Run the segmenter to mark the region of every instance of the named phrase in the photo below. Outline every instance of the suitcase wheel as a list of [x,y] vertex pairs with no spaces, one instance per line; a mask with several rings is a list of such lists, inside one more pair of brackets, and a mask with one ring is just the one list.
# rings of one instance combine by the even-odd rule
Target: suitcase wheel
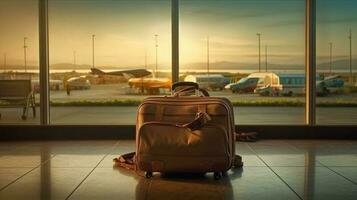
[[149,179],[150,178],[153,176],[152,172],[146,172],[145,177]]
[[214,172],[214,179],[217,180],[221,179],[222,175],[222,173],[220,172]]

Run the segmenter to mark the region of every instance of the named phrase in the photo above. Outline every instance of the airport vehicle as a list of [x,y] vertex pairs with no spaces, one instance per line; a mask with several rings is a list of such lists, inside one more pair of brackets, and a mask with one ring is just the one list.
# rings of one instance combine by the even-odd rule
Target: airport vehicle
[[208,75],[189,75],[185,77],[184,81],[189,82],[193,82],[198,83],[200,87],[205,89],[212,90],[223,90],[225,85],[229,83],[229,80],[222,75],[220,74],[212,74]]
[[253,73],[248,76],[239,80],[238,82],[226,85],[225,89],[229,89],[234,93],[249,93],[254,92],[255,89],[261,87],[265,87],[269,85],[275,85],[279,84],[279,77],[274,73]]
[[326,77],[322,80],[318,80],[317,83],[317,89],[318,95],[326,95],[326,94],[338,92],[340,89],[344,87],[344,83],[343,79],[339,76],[337,75],[333,75],[335,76],[330,76]]
[[305,94],[305,74],[279,74],[279,84],[283,85],[282,86],[282,90],[279,93],[284,96],[289,96]]
[[82,76],[80,77],[75,77],[69,78],[66,82],[67,87],[68,87],[72,90],[79,90],[90,89],[91,85],[89,80]]
[[344,82],[340,75],[336,75],[332,76],[329,76],[323,79],[324,80],[317,81],[323,83],[325,87],[330,88],[340,88],[344,86]]
[[[276,96],[281,95],[286,96],[301,95],[305,94],[305,74],[279,74],[279,80],[278,84],[274,85],[269,85],[262,87],[256,88],[254,92],[259,94],[263,96]],[[326,95],[332,91],[337,90],[343,87],[344,83],[341,77],[337,76],[331,76],[321,79],[318,75],[316,85],[317,94],[320,96]]]
[[131,78],[138,78],[147,76],[152,74],[151,72],[145,69],[137,69],[125,70],[121,70],[115,71],[105,72],[97,68],[91,68],[91,73],[95,75],[110,75],[121,76],[125,77],[129,80]]
[[262,96],[279,96],[281,91],[282,91],[282,85],[278,84],[277,84],[273,86],[269,84],[269,85],[264,86],[260,87],[257,87],[254,91],[254,93],[256,93]]
[[154,94],[158,94],[160,93],[160,89],[166,89],[170,90],[172,82],[171,83],[171,79],[167,78],[130,78],[128,81],[129,86],[132,88],[138,88],[141,94],[142,93]]

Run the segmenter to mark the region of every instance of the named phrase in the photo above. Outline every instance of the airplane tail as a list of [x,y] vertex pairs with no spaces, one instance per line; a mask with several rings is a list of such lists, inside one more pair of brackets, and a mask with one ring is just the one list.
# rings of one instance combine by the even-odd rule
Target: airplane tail
[[123,72],[123,76],[128,80],[134,77],[132,74],[124,73]]
[[91,68],[92,75],[93,74],[97,75],[101,75],[105,74],[105,72],[97,68]]

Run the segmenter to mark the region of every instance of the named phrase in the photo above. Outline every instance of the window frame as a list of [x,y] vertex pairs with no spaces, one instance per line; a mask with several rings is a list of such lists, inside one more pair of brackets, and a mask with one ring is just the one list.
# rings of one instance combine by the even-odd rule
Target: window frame
[[[315,83],[316,79],[316,15],[316,0],[306,0],[305,19],[305,56],[306,78],[305,85],[306,89],[305,124],[309,126],[316,126],[316,94],[315,96],[316,87]],[[49,104],[49,50],[48,31],[48,0],[39,0],[39,44],[40,66],[40,89],[41,93],[40,114],[40,119],[41,125],[50,125],[49,114],[50,107]],[[171,38],[172,48],[171,52],[172,58],[172,79],[174,83],[179,80],[179,4],[179,0],[171,0]]]

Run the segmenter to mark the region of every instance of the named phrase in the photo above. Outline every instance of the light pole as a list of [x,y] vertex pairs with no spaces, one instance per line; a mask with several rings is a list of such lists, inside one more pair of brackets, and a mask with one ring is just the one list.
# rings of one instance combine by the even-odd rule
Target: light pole
[[267,73],[268,69],[268,60],[267,49],[267,45],[265,45],[265,70]]
[[331,75],[332,71],[332,50],[333,44],[331,41],[329,44],[330,50],[330,54],[329,59],[330,57],[330,63],[328,64],[330,64],[329,68],[330,66],[329,72]]
[[73,51],[73,64],[75,67],[76,63],[76,51]]
[[3,57],[4,55],[4,69],[3,69],[5,73],[6,71],[6,66],[7,68],[6,64],[7,65],[6,61],[7,57],[6,59],[6,53],[4,53]]
[[95,48],[94,44],[95,40],[95,36],[93,33],[92,38],[92,68],[95,68],[95,49],[94,46]]
[[353,83],[353,78],[352,63],[352,31],[350,28],[349,33],[349,38],[348,36],[349,40],[349,43],[350,47],[349,51],[350,49],[350,56],[349,54],[350,58],[350,82]]
[[145,49],[145,69],[147,69],[147,49]]
[[261,72],[261,33],[257,33],[256,35],[258,36],[258,56],[259,68],[259,72]]
[[23,45],[24,51],[24,60],[25,74],[27,71],[27,57],[26,52],[27,54],[27,48],[28,46],[26,44],[27,37],[24,37],[24,47]]
[[210,64],[209,55],[210,57],[209,50],[209,37],[207,37],[207,75],[209,78],[209,62]]
[[158,34],[153,35],[155,36],[155,43],[156,57],[155,72],[155,78],[159,77],[158,76]]

